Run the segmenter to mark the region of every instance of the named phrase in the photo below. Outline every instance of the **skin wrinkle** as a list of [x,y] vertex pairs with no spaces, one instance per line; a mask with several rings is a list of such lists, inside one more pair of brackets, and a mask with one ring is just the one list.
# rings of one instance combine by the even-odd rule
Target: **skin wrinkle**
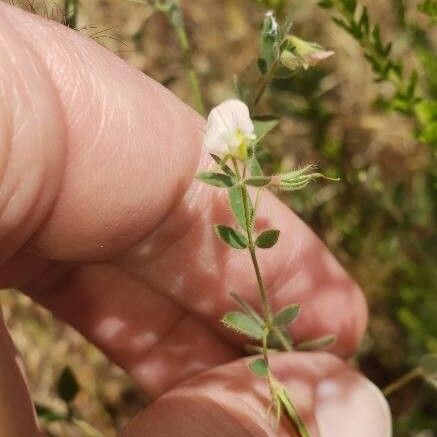
[[[160,218],[156,220],[156,226],[159,226],[162,221],[162,218]],[[130,127],[132,124],[131,117],[129,117],[127,122]],[[135,211],[129,211],[126,213],[133,216],[135,215]],[[109,122],[106,120],[102,120],[100,126],[104,126],[104,124]],[[157,132],[153,135],[158,136],[159,134],[160,127]],[[118,151],[116,148],[114,152],[115,155]],[[155,131],[156,129],[153,123],[152,126]],[[153,230],[154,229],[150,229],[148,233],[152,232]],[[176,137],[176,132],[172,135]],[[174,208],[178,205],[174,204],[173,206]],[[157,203],[157,199],[155,199],[155,204]],[[118,98],[122,98],[119,95]],[[152,201],[149,202],[152,204]]]
[[[54,170],[53,165],[61,165],[59,156],[56,162],[41,162],[33,168],[36,182],[26,184],[25,180],[33,179],[29,174],[29,169],[19,173],[19,178],[12,188],[12,193],[2,207],[1,215],[4,216],[7,206],[10,212],[10,206],[18,196],[18,202],[27,201],[27,208],[21,216],[16,229],[28,222],[27,217],[37,215],[40,220],[32,224],[35,230],[43,221],[45,217],[49,215],[51,207],[55,206],[57,193],[61,184],[62,172],[58,172],[58,184],[55,186],[51,177]],[[19,109],[24,107],[28,109],[22,116],[18,112],[12,120],[13,126],[9,133],[10,137],[10,154],[16,141],[21,141],[20,137],[27,126],[38,126],[39,107],[37,107],[34,92],[23,76],[19,67],[19,58],[13,54],[13,50],[9,46],[6,38],[2,38],[3,43],[2,48],[9,55],[10,65],[14,71],[14,77],[16,78],[14,90],[20,85],[19,101],[21,105],[14,106]],[[15,34],[20,40],[20,44],[27,55],[28,62],[26,74],[30,74],[39,79],[44,76],[48,89],[54,89],[53,84],[50,80],[49,72],[36,54],[25,42],[22,38]],[[36,144],[43,144],[45,140],[42,129],[33,129]],[[49,199],[44,200],[46,196],[48,179],[52,187]],[[1,17],[8,25],[14,28],[13,24],[7,18]],[[64,129],[59,129],[55,132],[63,138]],[[59,106],[59,101],[50,101],[54,105]],[[53,93],[50,97],[56,100],[57,94]],[[16,124],[15,119],[22,120],[21,124]],[[4,183],[3,176],[8,172],[7,168],[1,178]],[[9,169],[14,164],[9,160]],[[12,251],[17,251],[21,247],[15,247]],[[21,245],[27,244],[25,240],[20,242]],[[33,116],[28,118],[29,113]],[[8,74],[7,70],[4,74]],[[24,198],[22,193],[24,190]],[[60,119],[62,120],[62,113]]]

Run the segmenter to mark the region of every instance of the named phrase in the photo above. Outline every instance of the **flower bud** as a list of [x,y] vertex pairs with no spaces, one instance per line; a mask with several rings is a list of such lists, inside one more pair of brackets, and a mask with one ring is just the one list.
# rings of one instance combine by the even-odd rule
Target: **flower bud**
[[312,181],[321,178],[334,181],[338,181],[338,178],[331,178],[326,176],[321,173],[315,172],[316,166],[311,164],[299,169],[293,170],[289,172],[275,176],[272,179],[270,185],[276,186],[280,189],[286,191],[293,191],[302,189]]
[[[293,50],[293,53],[287,49],[281,53],[288,52],[295,56],[296,58],[300,59],[300,66],[307,70],[311,66],[316,66],[319,62],[332,56],[335,52],[331,50],[326,50],[322,47],[316,43],[303,40],[295,36],[291,35],[286,38],[287,46]],[[288,54],[284,55],[289,58],[291,57]],[[281,62],[282,60],[282,54],[281,55]]]

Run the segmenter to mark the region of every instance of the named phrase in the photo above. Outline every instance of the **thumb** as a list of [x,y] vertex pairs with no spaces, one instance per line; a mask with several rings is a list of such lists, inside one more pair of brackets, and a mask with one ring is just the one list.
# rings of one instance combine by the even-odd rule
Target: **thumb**
[[[251,374],[247,367],[248,359],[242,359],[207,372],[195,377],[160,398],[135,418],[124,431],[123,437],[147,436],[154,437],[202,436],[215,437],[283,437],[295,435],[289,421],[283,418],[279,427],[275,428],[273,419],[266,414],[270,398],[266,381]],[[381,392],[368,380],[350,368],[341,360],[327,353],[294,353],[273,354],[271,361],[273,372],[286,386],[300,415],[313,437],[391,437],[391,419],[387,403]]]
[[149,233],[183,195],[192,179],[198,165],[203,121],[197,114],[163,87],[132,68],[96,43],[61,25],[24,12],[0,2],[0,166],[0,231],[1,263],[32,237],[31,244],[27,246],[31,251],[47,258],[65,260],[93,260],[106,259],[126,249]]

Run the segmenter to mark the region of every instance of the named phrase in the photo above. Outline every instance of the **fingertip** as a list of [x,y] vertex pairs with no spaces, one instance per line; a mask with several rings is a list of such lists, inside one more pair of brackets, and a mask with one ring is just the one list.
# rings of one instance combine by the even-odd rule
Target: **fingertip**
[[387,401],[380,390],[370,381],[363,376],[351,371],[346,372],[322,380],[316,387],[315,403],[316,409],[315,414],[322,437],[348,437],[352,435],[356,437],[390,437],[392,434],[390,410]]

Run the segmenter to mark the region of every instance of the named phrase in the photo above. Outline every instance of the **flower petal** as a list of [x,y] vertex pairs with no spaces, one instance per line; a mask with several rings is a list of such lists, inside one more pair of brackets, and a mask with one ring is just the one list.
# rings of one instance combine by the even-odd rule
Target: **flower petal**
[[209,152],[216,154],[221,157],[230,151],[229,149],[235,142],[235,138],[237,134],[242,133],[247,136],[251,136],[254,132],[254,126],[250,117],[249,110],[246,104],[239,100],[235,99],[230,99],[213,108],[208,117],[206,133],[204,139],[204,145]]

